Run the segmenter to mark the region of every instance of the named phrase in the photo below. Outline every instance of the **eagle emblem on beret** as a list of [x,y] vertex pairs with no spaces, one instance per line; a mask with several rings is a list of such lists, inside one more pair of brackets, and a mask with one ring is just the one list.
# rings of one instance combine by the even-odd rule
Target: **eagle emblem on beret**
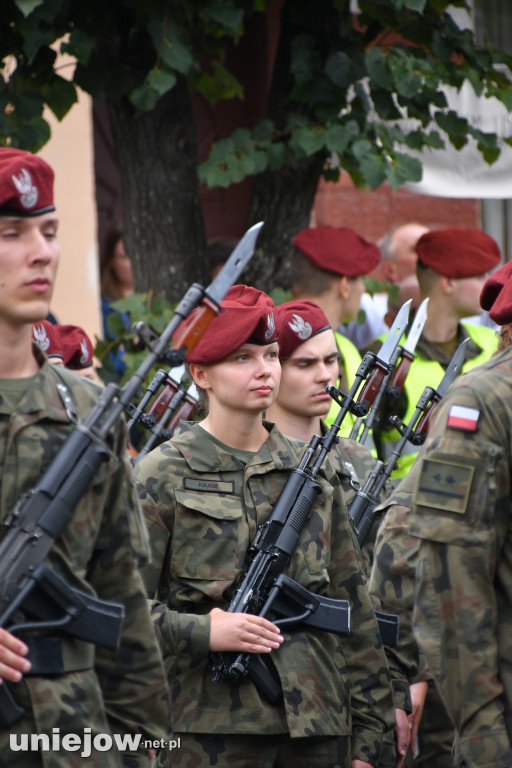
[[293,332],[297,334],[298,338],[304,341],[311,337],[312,333],[312,327],[310,323],[305,320],[300,316],[298,314],[294,314],[291,321],[288,322],[288,325]]
[[38,189],[33,183],[30,173],[23,167],[17,177],[14,173],[11,178],[19,194],[21,204],[24,208],[29,209],[34,207],[38,199]]
[[81,349],[80,364],[85,365],[89,360],[89,351],[87,343],[85,339],[81,341]]
[[275,334],[275,320],[274,315],[271,311],[267,316],[267,329],[265,332],[264,336],[267,341],[271,339]]
[[47,335],[46,330],[43,325],[38,327],[34,325],[33,330],[35,340],[38,345],[43,352],[47,351],[50,345],[50,341]]

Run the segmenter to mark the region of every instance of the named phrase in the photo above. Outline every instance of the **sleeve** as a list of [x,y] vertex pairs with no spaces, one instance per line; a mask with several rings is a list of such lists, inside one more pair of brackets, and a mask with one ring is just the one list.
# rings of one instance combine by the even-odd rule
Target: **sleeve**
[[98,646],[96,650],[95,669],[102,691],[109,723],[114,733],[140,733],[149,740],[168,739],[171,731],[171,721],[168,689],[162,658],[150,616],[138,565],[147,553],[147,536],[137,501],[129,464],[125,452],[125,430],[121,429],[117,437],[117,456],[123,456],[109,477],[102,522],[88,576],[91,584],[101,598],[123,603],[125,610],[120,649],[113,651]]
[[420,466],[412,507],[411,532],[421,540],[417,570],[417,599],[414,614],[414,629],[417,641],[439,686],[458,733],[458,746],[467,765],[473,768],[512,765],[512,749],[504,717],[505,701],[503,659],[512,652],[510,598],[500,568],[506,567],[506,555],[501,552],[509,533],[510,499],[509,452],[510,438],[506,430],[507,419],[494,391],[488,391],[485,398],[479,397],[477,388],[460,386],[439,407]]
[[412,633],[412,611],[414,603],[414,590],[415,568],[420,541],[409,534],[409,506],[393,504],[384,510],[385,516],[378,533],[374,554],[374,559],[369,584],[370,593],[383,611],[397,615],[399,619],[399,640],[396,648],[385,647],[392,680],[395,707],[406,710],[410,707],[409,682],[418,672],[418,649]]
[[352,760],[358,759],[377,765],[381,749],[383,733],[394,728],[394,712],[388,667],[377,624],[363,572],[354,532],[346,511],[337,476],[332,472],[327,478],[334,488],[331,561],[329,569],[331,596],[350,600],[351,607],[351,631],[349,636],[343,638],[342,644],[348,670],[351,694],[352,736]]
[[[177,656],[183,644],[194,648],[194,655],[207,656],[209,652],[210,620],[209,615],[199,615],[180,612],[168,608],[170,601],[170,552],[174,522],[174,508],[175,502],[171,470],[155,472],[153,457],[149,456],[136,469],[137,494],[148,529],[151,552],[150,563],[143,569],[142,573],[147,595],[151,601],[151,613],[164,659]],[[156,478],[166,477],[165,485]]]

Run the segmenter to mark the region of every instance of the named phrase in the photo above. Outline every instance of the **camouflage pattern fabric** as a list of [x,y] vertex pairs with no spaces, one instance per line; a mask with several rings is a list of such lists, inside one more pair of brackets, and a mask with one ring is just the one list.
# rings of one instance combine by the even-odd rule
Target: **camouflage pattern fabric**
[[285,643],[270,655],[283,689],[283,702],[273,705],[263,699],[250,681],[212,683],[209,661],[209,612],[214,606],[227,607],[246,563],[247,551],[259,524],[267,519],[292,467],[296,466],[305,444],[285,438],[274,425],[265,422],[270,438],[245,466],[232,452],[205,432],[199,425],[181,422],[172,439],[146,456],[135,469],[139,496],[148,525],[153,557],[143,574],[150,596],[156,596],[152,613],[159,632],[172,693],[173,723],[177,733],[250,734],[267,735],[289,733],[292,737],[352,735],[353,756],[377,765],[383,731],[392,727],[394,718],[387,665],[373,612],[356,553],[352,529],[347,516],[337,476],[327,460],[319,477],[321,489],[287,573],[307,589],[333,597],[351,600],[351,634],[347,637],[315,630],[284,632]]
[[[415,573],[420,541],[409,533],[410,509],[419,466],[416,460],[406,477],[402,480],[393,493],[379,508],[383,517],[375,545],[374,558],[369,584],[370,592],[375,605],[383,610],[399,616],[399,642],[396,648],[386,648],[396,706],[410,713],[409,684],[421,680],[431,681],[431,674],[419,653],[412,631],[412,613],[414,605]],[[453,738],[453,729],[443,703],[434,686],[429,686],[418,734],[418,755],[413,761],[409,751],[406,765],[429,768],[435,758],[436,768],[451,768],[453,761],[451,757]],[[384,768],[392,768],[397,759],[394,753],[380,764]]]
[[399,615],[399,640],[397,648],[386,648],[393,685],[395,702],[398,707],[407,710],[409,703],[409,681],[415,679],[419,670],[419,658],[417,646],[412,633],[412,610],[414,602],[414,587],[415,569],[419,547],[419,540],[409,534],[409,515],[417,472],[417,461],[411,470],[377,511],[383,517],[377,536],[374,551],[374,558],[369,583],[370,594],[382,610]]
[[[167,687],[159,649],[148,610],[138,565],[148,560],[147,532],[136,501],[130,465],[125,458],[126,434],[121,422],[113,436],[111,457],[99,470],[93,486],[79,503],[70,521],[45,561],[73,587],[106,600],[123,602],[126,612],[120,649],[115,652],[96,646],[93,667],[48,678],[28,676],[20,683],[11,686],[17,700],[26,710],[26,715],[9,729],[12,734],[45,734],[51,736],[56,727],[61,738],[68,733],[83,734],[85,727],[91,729],[92,738],[98,734],[141,734],[148,739],[161,739],[169,736],[170,719]],[[97,401],[99,388],[78,375],[44,362],[44,356],[36,351],[42,366],[13,412],[0,396],[0,416],[1,514],[2,520],[22,494],[30,490],[61,447],[72,427],[58,393],[57,384],[65,382],[73,399],[77,413],[83,418]],[[0,767],[73,768],[79,766],[147,765],[147,752],[123,756],[114,749],[104,753],[97,751],[89,758],[71,751],[12,752],[6,728],[0,731]],[[19,634],[29,645],[31,638]]]
[[179,747],[169,754],[161,755],[159,766],[178,768],[210,768],[215,765],[219,768],[273,768],[277,766],[300,768],[351,768],[350,738],[324,737],[311,737],[299,740],[284,736],[243,735],[238,737],[231,735],[228,739],[211,734],[182,734],[179,738]]
[[[376,459],[368,448],[353,440],[346,438],[341,438],[338,444],[333,447],[329,457],[338,475],[341,485],[345,504],[348,510],[358,490],[362,489],[368,477],[375,465]],[[373,556],[375,540],[381,517],[376,520],[361,552],[362,556],[364,573],[369,578]],[[392,485],[388,480],[381,493],[379,501],[383,502],[392,492]],[[322,435],[328,430],[322,424]]]
[[512,765],[512,593],[510,453],[512,432],[511,423],[510,385],[512,374],[512,349],[508,349],[454,383],[437,410],[419,467],[410,523],[410,532],[421,539],[417,572],[417,601],[414,613],[415,636],[440,689],[456,728],[456,764],[477,768]]

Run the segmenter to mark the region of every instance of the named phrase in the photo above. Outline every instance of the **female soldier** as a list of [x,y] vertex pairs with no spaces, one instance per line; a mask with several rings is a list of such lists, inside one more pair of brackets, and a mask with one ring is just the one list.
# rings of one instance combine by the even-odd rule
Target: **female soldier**
[[[365,768],[377,765],[390,702],[388,671],[374,616],[358,562],[337,476],[327,461],[319,478],[321,490],[286,573],[309,590],[351,601],[351,634],[347,636],[299,627],[281,635],[277,626],[258,616],[226,612],[241,574],[247,569],[249,548],[259,525],[267,519],[292,468],[296,466],[304,445],[283,436],[272,423],[262,421],[262,412],[271,405],[279,389],[280,369],[273,303],[264,293],[245,286],[234,286],[222,304],[224,311],[215,318],[189,359],[192,377],[207,399],[208,415],[199,423],[181,423],[171,439],[145,457],[136,468],[138,491],[149,527],[153,559],[144,576],[153,604],[153,615],[165,657],[172,699],[174,726],[181,748],[159,755],[163,765],[232,766],[247,768],[282,766]],[[213,682],[209,652],[236,651],[263,654],[283,690],[277,703],[269,703],[250,680]]]

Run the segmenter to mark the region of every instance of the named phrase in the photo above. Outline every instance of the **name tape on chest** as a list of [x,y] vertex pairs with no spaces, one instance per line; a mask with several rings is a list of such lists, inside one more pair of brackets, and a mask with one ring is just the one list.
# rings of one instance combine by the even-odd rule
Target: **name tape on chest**
[[186,490],[189,490],[205,492],[223,493],[234,494],[234,486],[233,482],[191,478],[185,477],[183,481],[183,485]]
[[477,432],[481,412],[479,409],[471,407],[456,405],[452,405],[449,410],[447,421],[447,427],[468,432]]

